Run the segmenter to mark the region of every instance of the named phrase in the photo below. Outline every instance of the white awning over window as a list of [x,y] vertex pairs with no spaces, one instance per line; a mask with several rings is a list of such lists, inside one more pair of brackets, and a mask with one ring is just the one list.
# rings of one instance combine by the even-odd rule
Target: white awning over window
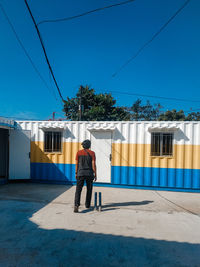
[[87,130],[92,131],[114,131],[116,127],[115,126],[114,124],[110,123],[92,123],[94,124],[89,124],[87,128]]
[[57,121],[56,122],[50,121],[52,122],[44,122],[39,125],[39,128],[43,130],[65,130],[67,129],[67,125],[66,127],[65,123]]
[[16,122],[13,120],[8,119],[6,118],[0,117],[0,128],[9,129],[15,129],[16,127]]
[[176,126],[176,124],[154,124],[148,128],[148,131],[151,132],[173,132],[179,130],[179,127]]

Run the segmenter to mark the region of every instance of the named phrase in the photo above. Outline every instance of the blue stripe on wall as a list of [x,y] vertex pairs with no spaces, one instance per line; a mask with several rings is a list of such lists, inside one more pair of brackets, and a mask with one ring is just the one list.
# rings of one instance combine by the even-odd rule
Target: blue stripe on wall
[[[159,188],[159,187],[166,188],[200,189],[200,170],[194,169],[173,169],[161,168],[135,167],[115,166],[111,166],[111,184],[116,185],[123,185],[152,187]],[[31,179],[49,181],[54,181],[75,182],[75,164],[64,164],[42,163],[31,163]]]
[[76,180],[75,177],[75,164],[62,164],[44,163],[31,163],[31,179],[42,180],[61,181],[67,181],[71,182]]
[[156,187],[175,188],[196,189],[200,189],[200,170],[194,169],[175,169],[159,168],[137,167],[115,166],[111,166],[111,183],[117,185],[122,185],[147,186]]

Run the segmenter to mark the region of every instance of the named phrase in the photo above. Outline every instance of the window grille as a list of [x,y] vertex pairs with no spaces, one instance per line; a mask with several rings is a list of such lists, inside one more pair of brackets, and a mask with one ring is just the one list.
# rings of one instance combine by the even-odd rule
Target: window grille
[[61,132],[47,131],[46,130],[45,134],[44,151],[47,152],[53,153],[54,152],[61,152],[62,148],[61,147],[61,139],[62,135]]
[[151,134],[151,155],[154,156],[172,156],[173,154],[173,133],[168,133],[156,132]]

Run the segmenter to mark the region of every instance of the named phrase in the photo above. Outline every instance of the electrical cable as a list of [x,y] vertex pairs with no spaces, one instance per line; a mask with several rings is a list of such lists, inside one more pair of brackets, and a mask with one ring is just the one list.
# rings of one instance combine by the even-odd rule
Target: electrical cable
[[139,96],[153,98],[161,99],[170,100],[179,101],[188,102],[199,103],[200,101],[200,100],[198,101],[185,99],[177,98],[172,98],[159,96],[147,95],[142,94],[130,93],[126,92],[114,91],[109,90],[109,92],[114,93],[126,95],[133,96]]
[[35,71],[38,75],[46,87],[49,91],[51,93],[52,93],[56,100],[57,100],[57,99],[54,92],[50,90],[50,88],[47,83],[42,76],[34,63],[27,51],[23,44],[14,28],[14,27],[5,10],[1,4],[0,3],[0,7],[6,19],[14,34],[18,42],[25,54],[29,60],[31,64]]
[[41,44],[45,57],[46,61],[52,76],[57,89],[60,97],[63,102],[64,102],[64,100],[62,96],[61,92],[55,77],[51,66],[48,58],[44,44],[39,30],[37,26],[36,22],[33,16],[29,6],[27,2],[27,0],[24,0],[27,8],[31,17],[35,27]]
[[[50,86],[52,89],[53,90],[52,78],[50,70],[49,69],[49,74]],[[63,105],[63,104],[60,98],[59,97],[59,102],[61,105],[62,107]]]
[[[193,109],[185,111],[183,112],[188,113],[193,113],[194,111],[200,111],[200,108],[196,109]],[[199,112],[199,113],[200,113],[200,112]]]
[[168,25],[186,6],[192,0],[186,0],[182,6],[170,17],[166,23],[164,23],[162,27],[152,36],[150,40],[149,40],[140,47],[137,52],[122,65],[121,66],[120,68],[111,75],[112,78],[116,77],[120,71],[124,68],[133,60],[150,44]]
[[29,121],[42,121],[44,120],[32,119],[33,118],[30,119],[17,117],[11,116],[13,117],[1,115],[0,116],[1,117],[14,120],[22,120],[26,121],[24,120]]
[[[11,116],[13,117],[8,116],[0,115],[0,117],[9,119],[13,120],[28,121],[48,121],[50,119],[51,115],[46,119],[31,118],[26,118]],[[66,118],[62,118],[60,119],[64,119]],[[56,113],[58,114],[57,111]]]
[[118,6],[124,5],[135,1],[136,0],[129,0],[127,1],[122,2],[115,4],[114,4],[107,6],[99,8],[85,12],[84,13],[69,17],[59,19],[45,20],[38,22],[37,25],[40,25],[46,23],[53,23],[58,22],[67,21],[81,17],[92,13],[97,12],[102,10],[107,9]]

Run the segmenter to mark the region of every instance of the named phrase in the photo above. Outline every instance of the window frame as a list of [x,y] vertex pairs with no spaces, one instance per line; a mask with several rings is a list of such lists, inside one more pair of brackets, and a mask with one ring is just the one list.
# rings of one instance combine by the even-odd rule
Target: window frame
[[[153,157],[173,157],[174,155],[174,132],[169,132],[165,131],[161,132],[161,131],[158,132],[154,131],[156,132],[151,132],[151,154],[149,154]],[[164,134],[168,134],[171,135],[171,153],[169,154],[163,154],[163,136]],[[152,149],[154,144],[153,142],[154,134],[159,134],[160,141],[159,142],[159,153],[160,151],[159,155],[154,154],[157,153]]]
[[[44,148],[44,153],[49,154],[62,154],[63,150],[63,132],[62,130],[58,131],[60,130],[53,130],[49,129],[49,130],[44,131],[44,145],[43,150]],[[59,133],[60,135],[60,151],[55,151],[53,150],[54,148],[53,149],[54,145],[54,141],[55,137],[54,137],[53,133]],[[48,152],[45,147],[47,146],[45,144],[46,140],[46,134],[48,133],[52,133],[52,142],[51,147],[52,145],[52,151],[49,150]]]

